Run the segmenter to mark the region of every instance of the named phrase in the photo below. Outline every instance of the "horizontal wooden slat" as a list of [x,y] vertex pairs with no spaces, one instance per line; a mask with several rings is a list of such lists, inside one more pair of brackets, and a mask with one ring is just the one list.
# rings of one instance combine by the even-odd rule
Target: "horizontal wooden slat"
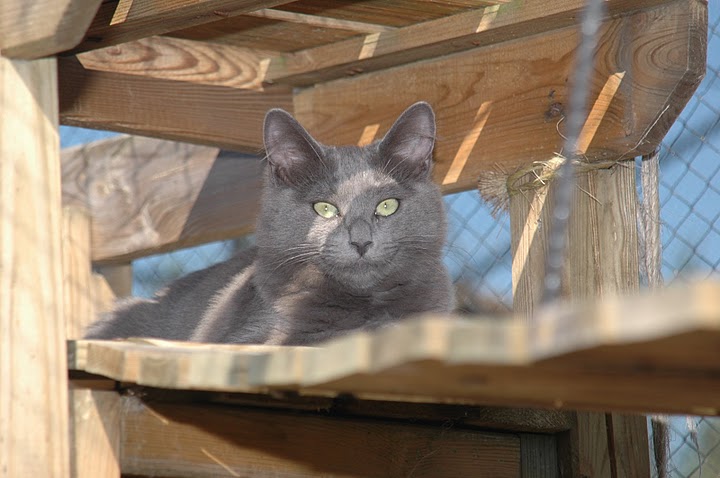
[[63,124],[141,134],[200,143],[253,153],[257,153],[263,148],[261,129],[264,116],[268,109],[278,106],[292,112],[291,89],[281,86],[267,88],[261,92],[167,80],[160,80],[132,75],[110,73],[86,70],[75,58],[60,58],[59,64],[60,116]]
[[33,59],[52,55],[76,46],[82,39],[102,0],[3,0],[0,4],[0,50],[3,56],[11,58]]
[[407,322],[373,334],[350,335],[320,347],[251,346],[177,343],[153,340],[138,342],[79,341],[70,343],[70,368],[106,376],[121,381],[162,388],[263,393],[273,389],[299,391],[305,394],[334,395],[347,392],[362,397],[412,401],[459,401],[476,404],[613,411],[656,412],[720,415],[720,359],[720,283],[708,282],[633,298],[610,298],[596,305],[551,307],[540,312],[532,329],[525,321],[424,319]]
[[180,29],[203,24],[261,9],[284,4],[286,0],[129,0],[121,0],[109,2],[103,2],[87,32],[85,39],[72,52],[85,51],[161,34]]
[[63,198],[65,205],[80,205],[90,211],[92,244],[91,257],[96,262],[122,262],[142,255],[214,240],[240,236],[249,232],[254,225],[261,189],[263,162],[259,158],[224,152],[216,148],[137,137],[122,136],[62,151],[63,183]]
[[85,69],[136,75],[154,79],[181,81],[234,88],[261,90],[272,58],[277,57],[277,53],[260,51],[246,48],[161,36],[154,36],[143,39],[79,54],[77,58]]
[[[402,110],[419,99],[428,101],[436,110],[438,127],[437,134],[435,179],[449,192],[475,187],[478,178],[484,171],[500,169],[510,172],[523,165],[552,158],[563,146],[561,117],[569,92],[567,80],[572,75],[578,31],[575,26],[543,34],[423,62],[327,83],[301,91],[295,97],[295,116],[321,141],[352,144],[368,137],[368,132],[383,133]],[[588,137],[587,157],[591,160],[629,157],[652,152],[704,74],[706,6],[699,0],[674,2],[602,23],[593,80],[590,87],[592,132]]]
[[121,466],[123,473],[147,476],[173,476],[196,477],[219,476],[268,477],[329,477],[410,476],[414,477],[467,476],[518,477],[520,473],[520,441],[517,435],[445,427],[439,424],[426,426],[354,419],[329,418],[317,416],[205,405],[201,407],[181,404],[144,403],[133,397],[125,397],[123,401],[123,435]]
[[274,9],[264,9],[248,13],[248,16],[264,18],[292,23],[298,23],[316,27],[340,29],[365,33],[371,33],[384,32],[393,30],[395,28],[377,24],[361,22],[353,20],[347,20],[315,15],[311,15]]

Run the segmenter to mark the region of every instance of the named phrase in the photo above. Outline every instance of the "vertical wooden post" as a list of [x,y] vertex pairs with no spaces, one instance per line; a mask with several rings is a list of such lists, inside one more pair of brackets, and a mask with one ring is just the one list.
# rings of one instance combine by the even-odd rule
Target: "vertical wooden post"
[[67,372],[63,305],[61,237],[61,189],[58,128],[57,66],[54,57],[31,61],[13,60],[0,56],[0,210],[0,477],[67,477],[69,470],[68,455]]
[[[564,296],[570,300],[600,298],[608,294],[637,292],[639,286],[638,269],[635,174],[632,166],[619,165],[611,169],[594,171],[579,175],[569,227],[569,243],[563,282]],[[617,478],[650,477],[646,417],[591,413],[576,413],[576,427],[567,438],[567,453],[571,453],[571,460],[565,463],[563,476]],[[531,316],[542,294],[545,256],[550,215],[549,206],[553,192],[551,187],[514,195],[511,199],[511,219],[513,263],[514,310]]]

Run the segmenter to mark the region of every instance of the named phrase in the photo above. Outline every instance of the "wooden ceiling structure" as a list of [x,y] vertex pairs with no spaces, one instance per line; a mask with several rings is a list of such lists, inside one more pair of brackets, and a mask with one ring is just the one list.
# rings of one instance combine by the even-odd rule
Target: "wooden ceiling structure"
[[[562,149],[562,117],[568,96],[582,0],[517,1],[501,0],[374,0],[352,1],[303,0],[291,2],[274,0],[114,0],[66,1],[66,29],[80,35],[79,44],[64,43],[59,52],[60,123],[212,145],[257,154],[262,148],[261,126],[264,113],[273,106],[291,111],[319,140],[331,144],[364,144],[381,136],[404,107],[422,98],[434,106],[438,119],[435,177],[447,193],[473,188],[483,171],[500,169],[509,172],[534,161],[547,160]],[[584,132],[584,151],[589,160],[626,158],[648,153],[656,147],[704,74],[704,2],[700,0],[608,0],[590,93],[594,109]],[[6,56],[28,56],[48,54],[24,36],[3,48]],[[22,22],[6,14],[5,25]]]

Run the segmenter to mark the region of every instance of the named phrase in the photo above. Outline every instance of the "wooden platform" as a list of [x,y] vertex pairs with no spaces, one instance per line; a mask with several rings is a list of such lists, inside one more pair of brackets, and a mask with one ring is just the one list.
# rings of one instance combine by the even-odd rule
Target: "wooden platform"
[[149,340],[127,341],[79,341],[70,343],[69,368],[143,386],[171,389],[258,393],[296,391],[304,395],[334,396],[342,393],[373,399],[610,411],[664,412],[703,415],[720,415],[720,283],[702,283],[689,288],[675,288],[656,295],[605,301],[599,306],[545,308],[536,318],[538,325],[532,327],[513,319],[455,319],[432,317],[418,319],[372,334],[359,334],[342,338],[321,347],[244,346],[193,344]]

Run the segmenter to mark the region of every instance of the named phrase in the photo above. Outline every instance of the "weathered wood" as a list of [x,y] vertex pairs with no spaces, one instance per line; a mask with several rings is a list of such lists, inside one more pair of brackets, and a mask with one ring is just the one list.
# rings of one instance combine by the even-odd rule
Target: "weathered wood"
[[[578,176],[569,226],[569,240],[562,287],[565,296],[575,301],[636,292],[639,286],[639,272],[637,242],[635,175],[633,167],[621,164],[611,169],[593,171]],[[605,477],[626,476],[650,476],[647,436],[647,426],[643,417],[638,418],[580,412],[576,417],[577,427],[571,431],[567,441],[570,452],[564,467],[575,476]],[[531,314],[542,292],[550,215],[551,196],[545,188],[511,196],[511,228],[512,232],[514,299],[515,310]],[[544,341],[548,338],[544,314],[534,316],[534,339],[539,350],[546,350]],[[624,425],[613,428],[609,425],[616,421]],[[586,126],[594,121],[590,113]],[[585,140],[585,145],[590,144],[592,137]]]
[[71,339],[78,339],[83,337],[85,328],[95,320],[95,314],[92,284],[90,226],[90,218],[86,210],[71,206],[65,206],[63,210],[63,222],[62,237],[63,261],[64,308],[66,331],[66,338]]
[[[586,2],[579,0],[554,0],[540,3],[526,3],[520,7],[511,3],[472,10],[386,32],[378,32],[362,37],[354,37],[346,40],[286,54],[271,60],[267,72],[266,81],[301,86],[307,86],[330,80],[378,70],[385,68],[464,51],[574,25]],[[606,3],[608,16],[615,16],[665,3],[670,0],[613,0]]]
[[[66,203],[85,203],[92,216],[92,257],[94,261],[122,261],[147,254],[219,239],[237,238],[253,229],[259,200],[264,162],[257,158],[221,151],[215,148],[135,137],[118,137],[63,151],[63,197]],[[118,292],[118,297],[127,294]]]
[[287,0],[168,0],[161,1],[149,0],[120,0],[116,2],[104,2],[101,6],[87,31],[86,37],[72,52],[80,52],[122,43],[203,24],[261,9],[288,3]]
[[71,477],[76,478],[120,478],[121,406],[121,400],[117,392],[110,390],[94,390],[86,388],[71,388],[70,393],[71,447],[70,459],[71,465]]
[[[79,60],[88,69],[136,74],[157,78],[197,82],[242,88],[260,88],[263,82],[307,86],[326,81],[458,52],[573,25],[584,4],[581,0],[555,0],[551,2],[524,5],[520,8],[509,5],[477,9],[398,29],[379,26],[369,35],[284,54],[256,50],[235,46],[167,37],[152,37],[78,55]],[[341,25],[348,21],[269,9],[255,12],[251,15],[290,21],[331,20],[335,22],[324,26]],[[614,16],[664,3],[670,0],[614,0],[608,3],[607,13]]]
[[135,41],[82,53],[76,56],[85,69],[136,75],[164,80],[182,81],[234,88],[259,90],[263,88],[268,66],[276,53],[171,37],[154,36]]
[[0,477],[67,477],[69,470],[68,456],[67,379],[63,301],[59,143],[57,125],[56,63],[54,59],[28,61],[0,58],[0,234],[0,391]]
[[558,450],[555,436],[538,434],[520,434],[521,448],[521,478],[559,478]]
[[[517,432],[552,434],[568,430],[573,426],[574,414],[561,410],[546,410],[499,407],[483,407],[459,404],[406,402],[379,400],[360,400],[350,395],[340,395],[336,397],[299,395],[294,393],[256,394],[230,394],[203,392],[201,398],[193,393],[192,400],[196,402],[202,400],[231,405],[311,411],[321,411],[330,416],[368,417],[406,420],[425,423],[451,423],[456,425]],[[160,394],[165,398],[169,393],[172,401],[176,395],[185,393],[163,390]],[[154,393],[145,389],[141,394],[154,397]]]
[[5,57],[32,59],[47,56],[72,48],[81,41],[102,0],[3,0],[0,7],[0,50]]
[[233,88],[155,79],[129,75],[86,70],[75,58],[59,59],[60,77],[60,119],[64,124],[142,134],[182,140],[256,153],[262,149],[262,121],[267,110],[273,107],[280,107],[292,112],[290,88],[280,86],[268,88],[261,92],[240,90]]
[[[563,108],[568,92],[566,80],[573,70],[578,28],[568,27],[544,34],[391,69],[327,83],[298,92],[294,100],[296,117],[320,140],[343,144],[355,144],[371,130],[381,135],[405,107],[420,98],[428,101],[435,107],[438,123],[435,178],[449,192],[475,187],[478,176],[485,171],[498,168],[511,172],[519,166],[550,158],[561,149],[563,140],[552,112]],[[670,3],[603,22],[590,96],[598,108],[606,111],[586,154],[591,160],[634,156],[651,150],[658,144],[648,139],[663,136],[668,125],[658,117],[673,119],[666,107],[684,104],[694,88],[678,91],[678,85],[698,84],[704,70],[704,57],[695,52],[706,39],[702,27],[706,6],[699,0]],[[608,80],[615,80],[620,72],[625,72],[617,90],[598,98]],[[524,78],[521,83],[508,78]]]
[[326,476],[330,477],[401,476],[425,477],[446,476],[472,476],[480,473],[495,477],[518,477],[520,472],[520,441],[516,435],[456,429],[439,425],[426,426],[335,418],[213,406],[196,407],[179,404],[146,404],[132,397],[126,397],[123,420],[122,469],[124,473],[155,476],[184,476],[191,477],[223,475],[262,477],[280,476],[299,477]]
[[552,307],[545,311],[537,329],[519,321],[448,320],[440,318],[411,321],[371,335],[350,335],[319,348],[300,347],[185,344],[154,340],[138,342],[73,341],[71,368],[126,382],[160,388],[259,393],[271,390],[297,390],[310,395],[332,395],[343,392],[380,400],[437,401],[520,407],[684,413],[709,415],[720,414],[720,385],[716,379],[720,367],[716,354],[720,343],[720,286],[711,283],[669,290],[656,295],[619,299],[609,297],[597,305]]
[[391,31],[395,28],[379,24],[370,23],[313,15],[273,9],[262,9],[246,14],[251,16],[294,23],[298,23],[317,27],[338,29],[354,31],[365,33],[375,33]]
[[[112,293],[113,298],[119,298],[132,296],[133,271],[131,263],[120,263],[111,265],[104,265],[97,267],[98,274],[102,276],[105,283]],[[103,301],[108,300],[103,298]],[[104,295],[107,294],[100,292]]]

